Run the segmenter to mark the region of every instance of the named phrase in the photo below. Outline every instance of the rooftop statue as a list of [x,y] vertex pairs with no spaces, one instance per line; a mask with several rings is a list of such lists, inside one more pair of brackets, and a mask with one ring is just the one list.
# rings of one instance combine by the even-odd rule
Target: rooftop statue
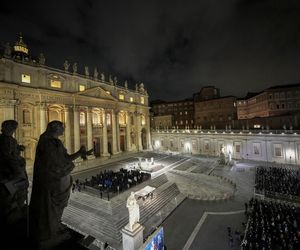
[[73,73],[76,74],[77,72],[77,65],[76,61],[73,65]]
[[112,86],[113,84],[113,80],[111,75],[109,75],[109,82]]
[[139,90],[140,92],[144,92],[145,91],[144,86],[144,84],[142,82],[139,86]]
[[94,79],[97,80],[98,78],[99,73],[98,72],[96,66],[94,69]]
[[66,72],[67,71],[68,71],[70,65],[68,61],[66,59],[63,65]]
[[117,85],[117,81],[118,83],[117,78],[115,75],[113,82],[114,82],[114,85]]
[[105,82],[103,81],[105,81],[105,77],[104,73],[101,73],[101,81]]
[[85,66],[85,75],[88,76],[89,76],[89,70],[88,66]]
[[12,49],[9,43],[7,42],[5,45],[4,53],[4,57],[9,58],[11,58]]
[[125,89],[128,89],[128,82],[129,81],[125,80],[124,85]]
[[39,64],[41,65],[45,65],[45,59],[46,61],[44,54],[42,53],[40,53],[39,58]]

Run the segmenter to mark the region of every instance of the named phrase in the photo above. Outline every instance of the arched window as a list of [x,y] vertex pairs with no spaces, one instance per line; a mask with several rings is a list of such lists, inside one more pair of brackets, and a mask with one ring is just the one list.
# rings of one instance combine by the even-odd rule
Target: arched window
[[60,112],[57,110],[49,110],[49,122],[50,122],[54,120],[56,120],[61,121]]
[[85,113],[84,112],[80,112],[80,126],[85,126],[86,122]]

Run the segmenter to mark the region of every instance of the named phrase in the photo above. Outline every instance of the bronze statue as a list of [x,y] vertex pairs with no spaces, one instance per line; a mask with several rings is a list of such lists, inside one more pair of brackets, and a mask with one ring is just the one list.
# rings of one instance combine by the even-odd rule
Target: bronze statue
[[40,136],[36,151],[34,167],[32,193],[29,210],[30,220],[30,234],[34,241],[40,248],[51,248],[72,237],[71,236],[61,223],[61,220],[64,209],[67,206],[70,195],[70,190],[73,182],[70,173],[75,167],[73,160],[79,157],[85,157],[88,153],[83,145],[75,154],[69,154],[61,141],[58,137],[64,134],[64,127],[62,122],[58,121],[53,121],[48,124],[46,131]]
[[25,159],[19,154],[26,148],[22,145],[19,145],[13,135],[19,124],[14,120],[7,120],[2,123],[0,139],[0,227],[3,227],[16,224],[22,219],[26,219],[27,203],[26,205],[27,197],[28,179],[25,167],[26,165]]

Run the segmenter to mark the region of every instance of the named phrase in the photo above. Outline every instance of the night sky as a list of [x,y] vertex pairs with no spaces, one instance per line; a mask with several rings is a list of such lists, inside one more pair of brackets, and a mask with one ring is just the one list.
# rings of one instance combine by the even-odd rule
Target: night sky
[[186,1],[168,0],[141,0],[137,1],[121,0],[79,0],[39,1],[7,1],[1,3],[0,12],[0,44],[17,41],[19,32],[23,33],[24,40],[28,45],[32,56],[37,56],[42,51],[45,55],[47,65],[62,69],[65,60],[78,63],[79,71],[83,73],[86,64],[92,72],[95,66],[108,77],[109,73],[118,78],[118,84],[123,85],[125,80],[129,80],[129,87],[134,88],[135,83],[143,82],[151,99],[176,100],[191,97],[194,92],[198,92],[202,86],[213,85],[221,89],[221,95],[235,95],[242,98],[248,92],[257,92],[274,85],[300,83],[300,0],[206,0]]

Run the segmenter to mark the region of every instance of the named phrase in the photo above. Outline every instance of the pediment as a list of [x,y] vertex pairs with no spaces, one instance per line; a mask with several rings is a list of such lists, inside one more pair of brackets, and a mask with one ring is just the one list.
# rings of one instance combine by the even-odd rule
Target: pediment
[[98,87],[91,88],[84,91],[78,93],[78,95],[86,96],[91,97],[102,99],[113,100],[113,101],[117,101],[117,99],[110,94],[109,94],[102,88],[98,86]]

